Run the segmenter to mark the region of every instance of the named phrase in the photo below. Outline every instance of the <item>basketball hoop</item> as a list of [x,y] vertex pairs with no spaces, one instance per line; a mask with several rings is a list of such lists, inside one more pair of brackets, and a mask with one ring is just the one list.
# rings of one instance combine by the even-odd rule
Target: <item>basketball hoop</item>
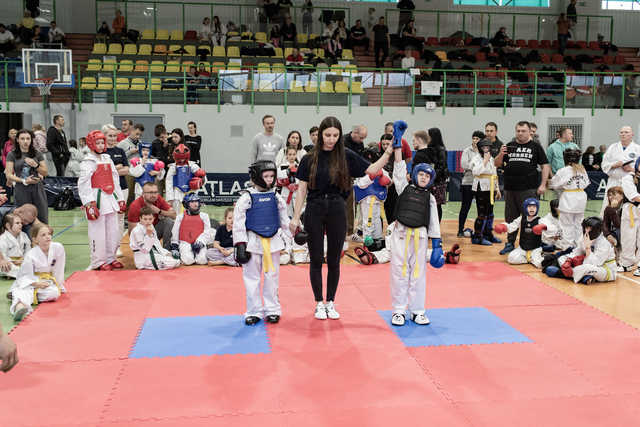
[[37,78],[39,79],[35,79],[39,92],[41,96],[50,95],[51,89],[54,82],[54,78]]

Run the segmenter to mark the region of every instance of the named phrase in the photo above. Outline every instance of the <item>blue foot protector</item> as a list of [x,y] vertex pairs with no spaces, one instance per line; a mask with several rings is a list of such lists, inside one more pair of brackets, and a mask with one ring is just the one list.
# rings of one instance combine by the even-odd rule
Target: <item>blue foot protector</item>
[[402,341],[407,347],[459,345],[532,342],[531,340],[512,327],[490,311],[482,307],[469,307],[467,308],[443,308],[427,310],[426,316],[431,320],[430,325],[418,325],[412,322],[406,322],[404,326],[391,326],[392,311],[377,311],[388,324],[390,328]]
[[245,326],[243,315],[228,315],[226,316],[207,316],[156,318],[147,318],[140,334],[130,355],[131,358],[160,357],[193,356],[235,354],[248,354],[267,353],[271,352],[264,322],[250,326]]

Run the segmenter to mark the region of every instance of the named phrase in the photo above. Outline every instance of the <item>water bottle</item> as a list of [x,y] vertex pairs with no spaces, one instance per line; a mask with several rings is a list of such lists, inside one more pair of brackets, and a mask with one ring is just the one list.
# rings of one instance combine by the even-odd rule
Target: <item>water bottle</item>
[[31,176],[31,168],[25,161],[22,166],[20,177],[24,179],[29,178],[27,177]]

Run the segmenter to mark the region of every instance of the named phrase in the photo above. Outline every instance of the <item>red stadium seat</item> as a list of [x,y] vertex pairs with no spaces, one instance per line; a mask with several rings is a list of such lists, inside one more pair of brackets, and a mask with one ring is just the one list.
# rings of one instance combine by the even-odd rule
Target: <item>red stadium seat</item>
[[554,49],[558,49],[559,48],[559,44],[558,40],[553,40],[551,47]]
[[477,61],[479,62],[486,61],[486,54],[483,52],[478,51],[475,55]]
[[625,63],[625,61],[624,56],[620,55],[616,55],[615,58],[614,63],[617,65],[624,65]]
[[427,42],[428,45],[430,46],[434,46],[438,44],[438,39],[435,37],[428,37]]
[[184,36],[184,40],[197,40],[197,32],[193,30],[189,30],[185,32]]
[[551,62],[557,64],[563,63],[564,61],[563,55],[556,53],[555,55],[554,53],[551,59]]
[[596,41],[591,41],[593,42],[589,42],[588,47],[593,50],[599,50],[600,48],[600,46],[598,42]]
[[516,42],[516,46],[518,47],[525,48],[527,45],[525,40],[523,39],[517,39]]
[[539,44],[538,40],[537,40],[532,39],[528,40],[528,47],[531,49],[537,49],[539,48]]
[[441,39],[440,37],[439,44],[442,45],[448,45],[450,41],[451,40],[447,37],[442,37]]
[[541,62],[545,64],[549,64],[550,62],[550,58],[548,54],[544,53],[542,54],[541,55]]
[[545,49],[549,49],[551,48],[551,44],[550,40],[541,40],[540,45],[541,48]]
[[605,55],[607,56],[603,56],[603,62],[608,65],[612,65],[614,62],[614,57],[609,55]]
[[587,47],[587,42],[585,41],[577,41],[576,43],[578,48],[581,49],[586,49]]
[[[577,43],[576,42],[572,40],[568,40],[567,43],[567,48],[575,48],[577,47]],[[559,41],[558,44],[559,46]]]

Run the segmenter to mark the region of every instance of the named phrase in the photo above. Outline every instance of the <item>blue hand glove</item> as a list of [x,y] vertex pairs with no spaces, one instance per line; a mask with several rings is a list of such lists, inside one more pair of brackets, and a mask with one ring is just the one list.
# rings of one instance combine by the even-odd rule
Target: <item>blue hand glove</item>
[[445,264],[445,260],[443,252],[441,245],[441,238],[432,238],[432,253],[430,259],[430,264],[435,268],[441,268]]
[[402,137],[408,126],[407,123],[401,120],[399,120],[394,122],[393,127],[393,145],[392,143],[393,148],[402,148]]
[[192,251],[193,251],[196,256],[204,246],[204,244],[200,242],[197,241],[191,244]]
[[178,259],[180,259],[179,244],[175,243],[172,243],[170,247],[170,250],[173,258]]

